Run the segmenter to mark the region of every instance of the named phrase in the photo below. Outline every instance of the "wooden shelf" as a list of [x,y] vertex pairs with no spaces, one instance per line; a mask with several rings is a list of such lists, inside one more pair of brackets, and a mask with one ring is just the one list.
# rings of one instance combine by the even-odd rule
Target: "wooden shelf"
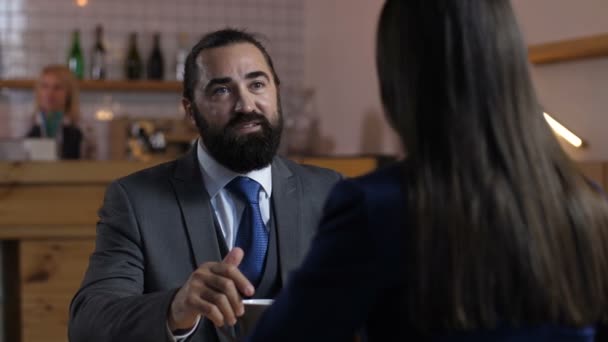
[[[80,89],[84,91],[126,91],[149,92],[181,92],[182,88],[182,83],[179,81],[134,81],[112,80],[97,81],[91,80],[84,80],[79,82],[80,84]],[[35,80],[29,79],[0,79],[0,88],[25,89],[32,89],[35,84]]]
[[190,132],[183,134],[179,134],[169,133],[165,135],[166,142],[169,143],[180,143],[189,144],[199,136],[198,133],[194,132]]
[[534,64],[547,64],[582,59],[602,57],[608,57],[608,34],[603,34],[592,36],[575,39],[559,41],[529,46],[528,53],[530,61]]

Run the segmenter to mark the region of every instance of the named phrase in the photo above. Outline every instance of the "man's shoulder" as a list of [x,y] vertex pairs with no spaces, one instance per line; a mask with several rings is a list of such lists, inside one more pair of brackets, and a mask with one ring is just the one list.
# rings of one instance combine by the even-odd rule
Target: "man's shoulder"
[[144,186],[151,185],[158,186],[160,183],[168,181],[171,176],[174,172],[177,161],[173,159],[173,161],[166,162],[139,170],[130,174],[117,179],[114,182],[126,187],[137,186]]

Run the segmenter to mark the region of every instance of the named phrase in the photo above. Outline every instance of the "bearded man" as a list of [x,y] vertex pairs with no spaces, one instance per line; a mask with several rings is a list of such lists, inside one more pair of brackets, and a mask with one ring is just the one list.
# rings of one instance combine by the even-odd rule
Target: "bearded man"
[[244,312],[242,298],[273,298],[286,282],[288,273],[299,265],[307,250],[321,216],[323,204],[330,189],[341,177],[331,170],[297,164],[276,155],[280,141],[283,122],[279,94],[279,81],[270,56],[256,37],[243,31],[226,29],[207,34],[192,49],[185,64],[182,103],[187,114],[197,126],[201,137],[189,153],[180,159],[144,170],[114,181],[107,189],[97,228],[96,246],[83,281],[70,306],[69,341],[227,341],[234,337],[232,327]]

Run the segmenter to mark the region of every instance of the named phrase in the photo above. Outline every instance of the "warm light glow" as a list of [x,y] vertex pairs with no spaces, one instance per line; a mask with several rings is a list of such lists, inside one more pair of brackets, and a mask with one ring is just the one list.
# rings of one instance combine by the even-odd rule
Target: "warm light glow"
[[100,121],[109,121],[113,119],[114,115],[112,111],[106,110],[101,109],[96,112],[96,119]]
[[554,119],[547,113],[543,113],[546,120],[555,133],[563,138],[572,145],[578,148],[582,147],[583,143],[582,139],[581,139],[569,130]]
[[88,0],[76,0],[76,4],[80,7],[84,7],[88,4]]

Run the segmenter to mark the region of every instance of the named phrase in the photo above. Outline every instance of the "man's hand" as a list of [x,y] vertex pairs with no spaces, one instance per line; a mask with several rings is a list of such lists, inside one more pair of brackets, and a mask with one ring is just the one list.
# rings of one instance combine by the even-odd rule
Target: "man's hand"
[[171,304],[168,320],[169,327],[172,332],[178,329],[191,329],[196,322],[197,316],[201,315],[209,319],[218,327],[224,326],[226,324],[232,325],[236,324],[236,319],[244,314],[244,306],[241,300],[241,294],[251,297],[254,293],[254,288],[247,278],[242,274],[238,268],[244,254],[243,250],[239,248],[233,248],[226,256],[222,262],[210,262],[203,264],[191,274],[188,280],[176,294]]

